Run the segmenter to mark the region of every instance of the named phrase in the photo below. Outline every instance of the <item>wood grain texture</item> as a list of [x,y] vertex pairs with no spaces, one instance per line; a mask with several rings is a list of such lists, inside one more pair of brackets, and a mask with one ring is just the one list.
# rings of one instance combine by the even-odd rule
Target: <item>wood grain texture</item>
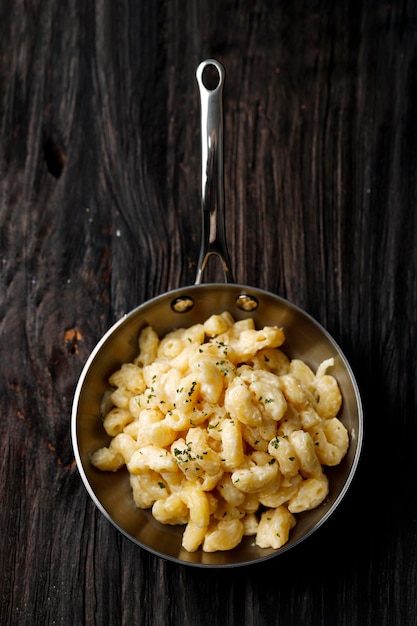
[[[417,521],[414,470],[416,428],[417,192],[417,5],[412,0],[359,2],[256,0],[113,0],[2,0],[0,7],[0,490],[0,623],[5,624],[228,624],[379,625],[409,626],[417,620]],[[357,376],[364,400],[366,439],[359,475],[336,515],[304,545],[262,566],[227,572],[197,571],[160,560],[132,546],[98,513],[86,493],[75,466],[69,428],[73,392],[83,364],[97,341],[114,320],[152,296],[194,281],[200,234],[199,176],[200,172],[199,102],[194,70],[202,58],[217,57],[225,66],[225,170],[227,234],[236,281],[264,288],[290,299],[322,322],[343,348]]]

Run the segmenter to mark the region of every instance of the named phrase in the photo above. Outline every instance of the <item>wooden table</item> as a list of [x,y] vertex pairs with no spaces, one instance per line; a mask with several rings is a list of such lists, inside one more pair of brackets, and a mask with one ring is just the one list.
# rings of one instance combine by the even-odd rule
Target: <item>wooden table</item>
[[[347,625],[410,626],[417,621],[417,594],[415,452],[416,443],[417,177],[417,4],[412,0],[360,2],[270,0],[147,2],[139,0],[3,1],[0,7],[0,253],[1,561],[1,623],[6,625],[51,624],[159,624]],[[200,236],[200,160],[199,97],[194,73],[200,60],[213,57],[225,64],[225,168],[227,235],[236,281],[276,292],[306,310],[327,328],[348,356],[362,392],[365,414],[365,443],[358,475],[336,515],[303,544],[264,564],[224,571],[202,570],[158,559],[122,537],[94,506],[82,483],[75,463],[70,434],[70,414],[75,385],[91,349],[115,320],[152,296],[194,281]]]

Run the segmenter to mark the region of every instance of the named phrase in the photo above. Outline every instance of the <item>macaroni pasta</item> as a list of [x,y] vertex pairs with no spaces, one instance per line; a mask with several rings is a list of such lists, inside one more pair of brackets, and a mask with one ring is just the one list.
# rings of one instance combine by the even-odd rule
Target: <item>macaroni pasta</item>
[[348,450],[349,438],[345,427],[337,416],[343,400],[336,379],[327,373],[334,359],[325,360],[315,373],[300,359],[291,360],[280,350],[286,336],[278,326],[256,330],[253,319],[235,321],[228,311],[191,327],[174,330],[160,340],[151,326],[143,329],[139,338],[139,354],[133,363],[125,364],[110,377],[110,405],[104,416],[103,424],[111,442],[91,455],[91,463],[102,471],[116,471],[125,465],[129,471],[133,500],[140,509],[151,509],[156,520],[163,524],[185,524],[182,546],[191,552],[200,548],[207,552],[232,549],[238,545],[244,536],[252,536],[260,548],[279,548],[287,542],[298,513],[317,507],[327,498],[329,487],[323,466],[338,465]]

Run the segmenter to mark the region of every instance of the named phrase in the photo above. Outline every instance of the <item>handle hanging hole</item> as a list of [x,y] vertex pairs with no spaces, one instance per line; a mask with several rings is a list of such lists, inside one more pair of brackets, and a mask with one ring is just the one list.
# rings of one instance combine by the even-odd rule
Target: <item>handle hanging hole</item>
[[218,68],[213,64],[208,64],[204,69],[202,75],[202,81],[205,88],[210,91],[214,91],[219,85],[221,81],[221,77]]

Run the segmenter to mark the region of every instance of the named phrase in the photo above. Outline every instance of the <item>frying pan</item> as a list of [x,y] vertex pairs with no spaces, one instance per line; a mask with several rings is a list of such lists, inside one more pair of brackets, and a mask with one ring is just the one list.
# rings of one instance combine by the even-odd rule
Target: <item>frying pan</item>
[[[358,387],[348,362],[339,346],[324,328],[308,314],[283,298],[258,288],[233,283],[230,261],[225,240],[223,170],[223,125],[222,96],[225,73],[223,66],[217,60],[209,59],[200,64],[196,73],[201,102],[202,158],[202,241],[195,284],[174,290],[147,301],[126,315],[111,327],[97,345],[86,362],[76,388],[72,411],[72,441],[78,469],[85,486],[96,506],[117,529],[137,545],[160,557],[179,563],[202,567],[234,567],[260,562],[285,553],[311,535],[332,515],[344,497],[356,471],[361,451],[363,434],[363,412]],[[225,552],[205,553],[201,550],[190,554],[181,547],[183,527],[163,525],[156,521],[149,510],[139,510],[133,503],[127,469],[114,472],[101,472],[90,464],[90,455],[99,448],[108,445],[110,439],[103,428],[100,406],[110,375],[126,362],[130,362],[137,356],[139,331],[150,324],[161,337],[173,329],[203,323],[209,316],[229,311],[236,320],[253,317],[257,328],[276,325],[283,328],[286,338],[283,348],[288,357],[302,359],[315,371],[323,359],[334,358],[332,372],[340,386],[343,402],[339,416],[349,432],[350,442],[349,450],[339,466],[326,469],[330,491],[325,503],[313,510],[301,513],[287,543],[279,549],[263,549],[256,546],[252,537],[245,537],[237,548]],[[226,283],[201,284],[208,259],[213,255],[219,257]],[[215,85],[206,86],[208,71],[215,71]]]

